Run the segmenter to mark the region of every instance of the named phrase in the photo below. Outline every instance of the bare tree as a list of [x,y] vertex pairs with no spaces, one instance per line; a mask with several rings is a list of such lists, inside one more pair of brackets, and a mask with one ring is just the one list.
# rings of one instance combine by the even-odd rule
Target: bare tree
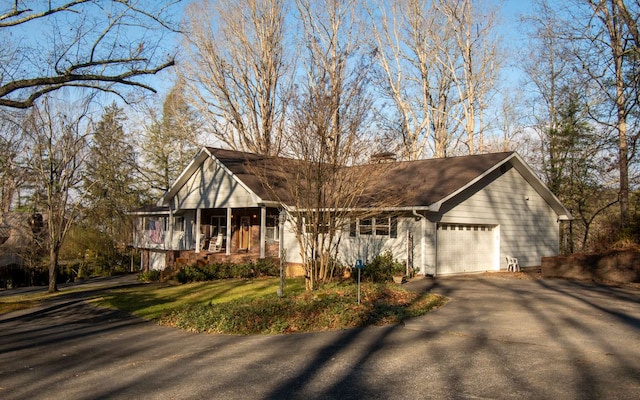
[[66,236],[76,219],[83,196],[81,189],[82,178],[81,174],[88,151],[88,136],[90,132],[87,122],[87,106],[71,105],[66,109],[60,107],[61,103],[46,98],[41,104],[33,108],[31,114],[24,127],[28,145],[29,172],[37,184],[36,203],[43,206],[46,222],[47,243],[49,252],[49,292],[56,292],[59,252]]
[[[444,99],[443,93],[448,91],[448,87],[440,88],[440,93],[435,92],[437,83],[446,83],[449,79],[439,80],[435,79],[436,72],[432,56],[432,51],[428,42],[430,27],[445,26],[425,1],[417,0],[395,0],[388,5],[384,2],[379,2],[378,7],[369,9],[370,18],[378,23],[372,23],[372,31],[375,39],[373,47],[381,72],[378,83],[384,94],[391,99],[399,115],[397,120],[392,114],[392,121],[401,143],[399,147],[402,158],[409,160],[423,158],[430,141],[437,143],[435,153],[441,156],[445,151],[441,148],[442,140],[436,140],[436,134],[431,128],[443,127],[440,118],[441,114],[433,112],[439,109],[447,108],[447,103],[435,103]],[[442,138],[442,132],[438,131],[437,135]]]
[[369,16],[372,21],[373,45],[380,71],[378,85],[395,106],[399,116],[391,115],[392,121],[400,138],[402,157],[409,160],[423,158],[428,148],[435,157],[443,157],[456,150],[461,128],[468,138],[463,140],[469,153],[476,152],[476,139],[482,148],[482,135],[484,130],[483,111],[487,106],[487,102],[495,89],[495,77],[501,65],[495,33],[496,27],[494,14],[490,11],[485,15],[477,12],[470,0],[395,0],[390,2],[379,1],[376,7],[369,7]]
[[[371,63],[361,51],[361,34],[356,1],[331,0],[322,4],[306,0],[297,0],[296,5],[302,28],[304,79],[300,83],[292,106],[291,125],[287,133],[285,151],[297,160],[287,160],[279,167],[287,179],[285,197],[289,198],[290,213],[295,220],[294,227],[305,269],[307,290],[315,289],[331,276],[331,264],[335,260],[341,232],[348,226],[348,210],[354,206],[369,182],[375,179],[375,175],[352,167],[367,158],[366,135],[366,123],[371,107],[370,95],[367,90],[368,74]],[[278,188],[269,183],[277,194]]]
[[640,134],[637,128],[634,111],[638,106],[640,82],[638,55],[638,33],[637,22],[640,17],[640,3],[632,0],[581,0],[576,3],[584,13],[582,18],[575,18],[575,11],[564,20],[566,28],[564,32],[566,38],[570,39],[574,46],[574,54],[580,61],[580,66],[585,78],[597,85],[606,102],[590,109],[592,117],[603,126],[608,126],[616,133],[618,154],[617,167],[619,175],[619,200],[621,225],[625,226],[629,221],[629,183],[630,163],[633,158]]
[[565,251],[572,252],[576,244],[585,252],[593,226],[603,221],[604,212],[617,202],[611,182],[615,182],[615,177],[611,176],[609,159],[615,159],[615,152],[611,147],[607,129],[602,129],[601,125],[593,124],[589,113],[600,101],[600,87],[594,87],[592,80],[584,80],[581,73],[582,65],[572,54],[572,44],[565,32],[566,24],[548,2],[542,1],[537,4],[534,14],[524,19],[533,29],[530,39],[530,52],[525,54],[521,63],[530,82],[530,92],[535,94],[531,100],[531,129],[538,134],[537,149],[533,158],[539,166],[540,172],[549,188],[570,208],[576,219],[564,233],[562,242]]
[[200,112],[216,140],[234,149],[245,150],[260,154],[277,154],[280,150],[292,73],[285,49],[285,18],[287,11],[287,2],[283,0],[205,0],[190,6],[187,13],[188,33],[186,40],[187,59],[182,65],[182,73],[191,90],[191,103]]
[[142,78],[156,73],[174,65],[174,57],[160,46],[166,41],[165,34],[173,30],[170,20],[173,2],[158,2],[142,0],[127,1],[117,0],[104,1],[92,0],[54,0],[46,2],[37,0],[4,1],[0,7],[0,37],[4,46],[0,50],[0,106],[16,108],[29,108],[41,96],[64,87],[79,87],[117,94],[124,98],[124,88],[136,88],[156,92]]
[[563,163],[566,149],[562,149],[558,146],[557,133],[561,131],[560,110],[563,99],[567,96],[569,87],[581,84],[575,72],[574,58],[570,56],[571,50],[560,36],[561,22],[556,13],[546,1],[541,1],[537,6],[534,14],[524,18],[525,22],[534,29],[530,36],[530,51],[525,54],[521,62],[529,83],[532,88],[533,97],[531,101],[531,122],[540,139],[539,163],[542,167],[542,172],[546,177],[546,182],[551,186],[554,193],[559,194],[554,182],[559,182],[558,174],[563,173],[563,168],[556,164]]
[[449,70],[454,83],[455,90],[459,103],[461,122],[466,137],[465,141],[469,155],[484,150],[484,113],[492,96],[496,89],[496,79],[504,58],[503,52],[498,48],[499,38],[496,33],[497,27],[495,11],[484,5],[479,11],[472,0],[445,0],[438,3],[438,8],[446,17],[446,26],[452,30],[452,48],[443,47],[444,42],[434,41],[435,46],[440,46],[439,52],[439,62],[443,63]]
[[2,186],[0,200],[0,225],[2,222],[2,214],[9,212],[12,207],[16,193],[19,195],[19,191],[23,184],[28,181],[28,175],[25,170],[23,149],[25,144],[23,138],[21,126],[24,116],[20,113],[9,112],[5,110],[0,112],[0,179]]

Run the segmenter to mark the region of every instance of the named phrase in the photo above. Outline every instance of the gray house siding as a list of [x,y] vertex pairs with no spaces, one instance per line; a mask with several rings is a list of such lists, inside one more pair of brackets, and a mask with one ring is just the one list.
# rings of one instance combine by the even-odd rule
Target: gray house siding
[[551,207],[515,168],[505,168],[487,176],[464,192],[455,197],[454,201],[444,204],[439,213],[429,212],[425,213],[426,218],[416,221],[414,217],[399,218],[397,238],[380,238],[372,236],[364,236],[350,237],[348,231],[343,231],[340,251],[341,261],[350,266],[357,258],[368,261],[383,251],[391,250],[396,259],[403,261],[408,260],[408,243],[407,232],[411,232],[413,237],[413,265],[421,274],[437,274],[438,252],[438,224],[453,224],[483,226],[491,227],[495,247],[491,265],[487,265],[486,270],[506,269],[505,255],[518,257],[521,266],[536,266],[540,264],[541,257],[555,255],[558,251],[559,233],[557,215]]
[[486,177],[494,180],[483,188],[467,197],[442,215],[439,223],[475,224],[494,225],[499,228],[499,240],[500,268],[506,268],[505,256],[509,255],[518,258],[521,266],[535,266],[540,265],[540,258],[544,256],[550,256],[558,253],[559,227],[556,214],[546,201],[527,182],[516,169],[512,168],[502,174],[496,171],[497,176]]
[[[422,272],[421,265],[422,267],[424,258],[423,251],[424,247],[422,238],[423,230],[421,221],[415,221],[415,217],[398,217],[397,237],[380,237],[373,235],[361,235],[351,236],[348,229],[343,230],[340,239],[339,259],[343,264],[353,266],[358,258],[366,264],[379,254],[387,251],[391,251],[395,259],[401,262],[407,262],[412,259],[414,268],[418,268]],[[409,232],[411,236],[412,247],[410,245]]]
[[207,158],[197,169],[184,185],[180,188],[175,197],[175,209],[182,209],[211,208],[240,207],[251,207],[256,205],[256,200],[252,194],[211,158]]

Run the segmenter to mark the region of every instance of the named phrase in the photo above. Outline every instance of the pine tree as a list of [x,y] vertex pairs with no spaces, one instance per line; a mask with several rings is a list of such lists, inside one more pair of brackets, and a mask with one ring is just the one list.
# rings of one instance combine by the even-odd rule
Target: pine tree
[[198,131],[201,124],[197,114],[185,102],[182,84],[179,80],[167,96],[163,104],[161,116],[151,114],[152,123],[147,127],[146,137],[142,146],[142,152],[144,164],[140,166],[140,171],[148,187],[160,194],[165,192],[191,160],[200,146],[198,135]]
[[123,109],[114,103],[105,108],[102,118],[96,125],[93,134],[93,142],[84,179],[87,192],[86,222],[112,240],[114,244],[121,242],[126,242],[127,238],[123,236],[125,232],[130,232],[126,212],[140,205],[140,193],[136,186],[136,178],[135,174],[136,156],[133,146],[124,129],[124,124],[126,120]]

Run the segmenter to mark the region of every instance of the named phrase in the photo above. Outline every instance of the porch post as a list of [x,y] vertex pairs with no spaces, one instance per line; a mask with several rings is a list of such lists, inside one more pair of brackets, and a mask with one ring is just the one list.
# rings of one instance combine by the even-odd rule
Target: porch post
[[231,239],[232,223],[231,218],[232,220],[232,210],[229,206],[226,209],[227,218],[226,216],[226,223],[227,227],[226,227],[225,254],[230,256],[231,252]]
[[261,204],[260,211],[260,230],[259,234],[260,240],[260,253],[259,258],[261,259],[265,258],[266,235],[265,230],[266,232],[266,206]]
[[195,236],[196,247],[195,252],[198,253],[200,252],[200,237],[201,233],[200,232],[201,208],[197,208],[196,211],[196,238]]

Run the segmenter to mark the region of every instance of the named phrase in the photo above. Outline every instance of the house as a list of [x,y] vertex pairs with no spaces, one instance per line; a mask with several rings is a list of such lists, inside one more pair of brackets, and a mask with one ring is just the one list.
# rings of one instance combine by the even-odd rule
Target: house
[[[340,233],[339,262],[352,266],[357,259],[370,260],[382,251],[391,250],[396,259],[405,261],[421,274],[434,275],[505,270],[507,256],[517,257],[523,267],[540,265],[541,257],[557,255],[559,250],[559,223],[573,217],[516,152],[497,153],[405,162],[389,161],[358,207],[365,209],[380,192],[376,209],[365,218],[351,218]],[[137,219],[133,245],[142,250],[142,267],[161,270],[169,266],[198,262],[203,263],[235,257],[257,258],[278,257],[281,249],[286,250],[286,260],[292,269],[289,273],[299,274],[294,265],[302,260],[292,218],[288,218],[280,231],[280,214],[291,216],[295,209],[283,190],[278,196],[277,191],[288,184],[286,177],[270,177],[257,172],[269,159],[255,154],[205,147],[195,157],[155,206],[131,212]],[[272,185],[264,185],[270,179],[279,180]]]
[[2,215],[0,219],[0,288],[23,286],[33,284],[36,277],[36,273],[32,268],[28,268],[28,259],[36,256],[41,249],[38,244],[42,239],[41,234],[46,221],[41,214],[37,213],[17,212],[9,212]]

